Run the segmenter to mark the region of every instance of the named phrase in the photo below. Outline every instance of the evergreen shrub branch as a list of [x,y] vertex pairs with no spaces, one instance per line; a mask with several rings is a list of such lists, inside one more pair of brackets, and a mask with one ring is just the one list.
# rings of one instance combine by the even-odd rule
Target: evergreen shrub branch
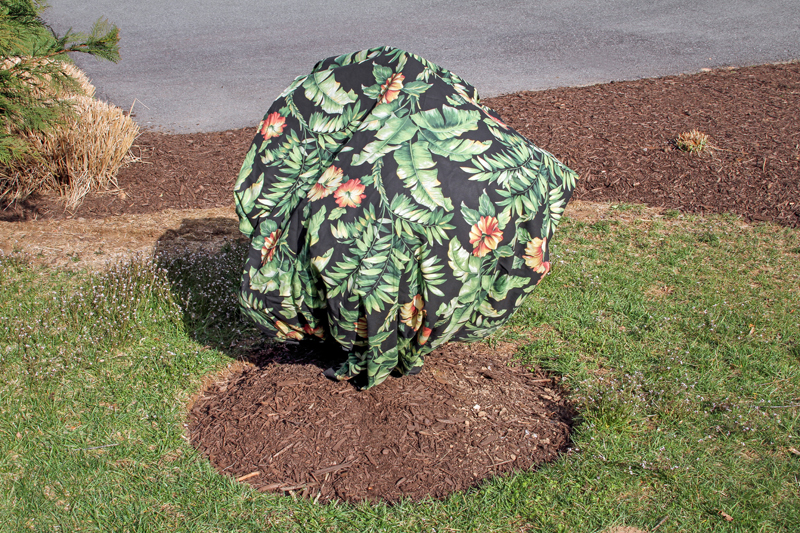
[[72,112],[71,104],[62,97],[84,93],[78,83],[64,71],[63,62],[69,60],[66,54],[74,52],[85,53],[115,62],[119,60],[119,29],[104,19],[97,20],[88,34],[74,32],[70,29],[61,37],[43,22],[40,15],[47,5],[39,0],[0,0],[0,189],[3,189],[3,167],[13,162],[30,158],[37,159],[38,155],[24,134],[32,132],[47,132],[55,125],[63,122]]

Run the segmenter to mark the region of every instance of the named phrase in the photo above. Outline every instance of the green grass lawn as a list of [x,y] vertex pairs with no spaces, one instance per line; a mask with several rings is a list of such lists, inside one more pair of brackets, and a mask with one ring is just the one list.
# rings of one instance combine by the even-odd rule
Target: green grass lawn
[[219,474],[185,441],[186,404],[207,375],[225,367],[256,332],[238,317],[233,291],[237,287],[243,248],[121,265],[99,275],[48,269],[17,255],[0,259],[0,531],[408,531],[431,532],[504,531],[599,532],[622,524],[662,532],[800,532],[800,237],[800,231],[769,225],[746,226],[732,217],[697,218],[672,213],[652,219],[640,206],[620,205],[599,223],[564,219],[552,248],[553,270],[504,329],[494,337],[520,342],[519,359],[561,375],[580,413],[569,454],[535,472],[520,472],[442,501],[404,502],[397,505],[317,505],[305,500],[260,493]]

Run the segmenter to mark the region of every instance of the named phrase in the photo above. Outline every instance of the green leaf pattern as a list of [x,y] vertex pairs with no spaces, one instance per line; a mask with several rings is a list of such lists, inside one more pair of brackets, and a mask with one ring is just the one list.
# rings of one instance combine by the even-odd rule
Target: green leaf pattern
[[252,240],[243,273],[239,299],[242,310],[266,333],[281,339],[333,338],[344,350],[335,375],[343,380],[360,374],[365,388],[381,383],[394,369],[406,374],[422,365],[425,355],[446,341],[482,339],[508,320],[520,303],[550,269],[548,246],[578,177],[549,154],[506,126],[494,112],[480,104],[476,90],[456,75],[420,57],[395,48],[381,47],[322,60],[309,75],[296,79],[273,104],[260,126],[244,161],[233,192],[242,232]]

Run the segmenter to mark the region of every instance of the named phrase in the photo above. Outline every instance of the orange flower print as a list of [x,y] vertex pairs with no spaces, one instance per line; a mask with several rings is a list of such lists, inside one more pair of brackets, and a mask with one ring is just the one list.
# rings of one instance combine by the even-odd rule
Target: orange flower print
[[503,235],[498,226],[498,221],[495,217],[489,216],[481,216],[480,220],[472,226],[470,233],[470,243],[474,245],[473,255],[480,257],[485,256],[490,250],[494,250],[503,239]]
[[270,138],[277,137],[281,135],[286,125],[286,119],[277,112],[274,112],[269,114],[265,120],[262,120],[259,126],[259,133],[263,136],[265,140],[269,140]]
[[366,196],[364,193],[365,187],[361,182],[359,178],[349,180],[337,188],[334,194],[334,196],[338,205],[343,208],[348,207],[357,207]]
[[527,266],[534,270],[536,273],[545,274],[549,271],[550,263],[544,261],[544,256],[547,244],[547,239],[535,238],[533,240],[528,242],[523,257]]
[[275,320],[275,325],[278,330],[276,337],[279,339],[285,339],[302,340],[304,336],[302,332],[294,330],[294,327],[279,320]]
[[367,321],[365,316],[361,316],[355,324],[355,330],[357,337],[368,338],[368,328]]
[[550,262],[544,261],[537,271],[538,272],[542,274],[542,275],[539,279],[536,284],[538,285],[544,277],[546,275],[549,273],[551,265]]
[[381,86],[381,94],[378,100],[378,104],[390,103],[398,97],[399,93],[403,86],[404,75],[397,73],[395,73],[386,80]]
[[416,332],[421,326],[426,313],[423,309],[424,303],[422,295],[417,294],[412,301],[402,305],[400,311],[401,317],[401,321],[411,328]]
[[427,327],[423,327],[420,331],[417,338],[419,345],[425,345],[428,340],[432,332],[432,329]]
[[319,179],[317,183],[312,187],[307,196],[310,201],[315,201],[326,197],[333,193],[341,184],[343,173],[343,169],[333,166],[329,166]]
[[313,328],[308,324],[303,325],[303,329],[306,334],[315,336],[323,339],[325,338],[324,329],[321,325],[315,328]]
[[282,232],[281,230],[277,230],[272,232],[265,240],[264,245],[261,251],[262,266],[271,261],[272,261],[279,240]]

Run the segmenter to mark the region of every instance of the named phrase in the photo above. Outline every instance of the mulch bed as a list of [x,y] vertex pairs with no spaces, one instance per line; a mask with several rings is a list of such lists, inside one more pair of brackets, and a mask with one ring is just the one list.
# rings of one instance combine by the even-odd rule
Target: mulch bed
[[[483,479],[516,470],[529,470],[556,457],[568,447],[572,412],[555,380],[511,365],[513,347],[485,353],[486,347],[451,344],[429,356],[421,375],[389,380],[375,389],[357,393],[350,383],[332,383],[322,376],[329,348],[272,345],[252,350],[252,364],[207,387],[190,409],[190,439],[221,472],[254,485],[258,490],[298,494],[320,501],[339,499],[349,501],[436,498],[480,484]],[[581,200],[637,203],[697,213],[733,213],[749,221],[771,221],[792,227],[800,227],[800,63],[715,70],[698,74],[509,95],[486,100],[509,124],[579,172],[581,179],[573,197]],[[122,170],[117,179],[123,193],[90,194],[76,212],[65,213],[54,196],[36,196],[0,211],[0,220],[103,218],[114,215],[151,213],[169,208],[212,208],[232,205],[232,186],[255,131],[251,128],[224,132],[177,135],[144,132],[132,151],[143,160]],[[677,135],[696,129],[708,135],[712,148],[697,156],[682,151],[674,145]]]
[[[608,84],[522,93],[486,101],[520,132],[551,151],[579,173],[582,179],[574,197],[586,201],[638,203],[696,213],[734,213],[749,221],[771,221],[793,227],[800,226],[800,62]],[[695,129],[707,134],[713,147],[707,153],[693,155],[678,149],[674,140],[681,134]]]
[[[564,161],[582,176],[573,198],[590,201],[630,202],[699,213],[734,213],[749,221],[772,221],[796,228],[800,221],[800,62],[722,70],[694,74],[515,94],[486,100],[510,125]],[[76,212],[66,214],[54,196],[38,196],[0,211],[0,220],[9,221],[37,218],[92,217],[151,212],[169,208],[201,208],[226,206],[232,204],[232,187],[260,117],[253,117],[253,128],[223,132],[174,135],[146,132],[140,136],[133,151],[143,159],[121,170],[117,179],[123,195],[91,194]],[[694,128],[708,135],[713,148],[698,156],[679,150],[674,143],[677,136]]]
[[249,366],[208,387],[191,408],[189,430],[192,444],[205,453],[219,471],[253,485],[259,491],[294,493],[322,502],[333,500],[362,501],[437,498],[472,487],[487,478],[533,467],[553,460],[568,447],[573,411],[553,378],[512,365],[513,345],[491,350],[487,346],[450,343],[429,356],[420,375],[387,380],[378,387],[359,392],[350,383],[328,381],[321,372],[333,362],[319,356],[329,350],[303,345],[274,345],[257,355],[257,366]]

